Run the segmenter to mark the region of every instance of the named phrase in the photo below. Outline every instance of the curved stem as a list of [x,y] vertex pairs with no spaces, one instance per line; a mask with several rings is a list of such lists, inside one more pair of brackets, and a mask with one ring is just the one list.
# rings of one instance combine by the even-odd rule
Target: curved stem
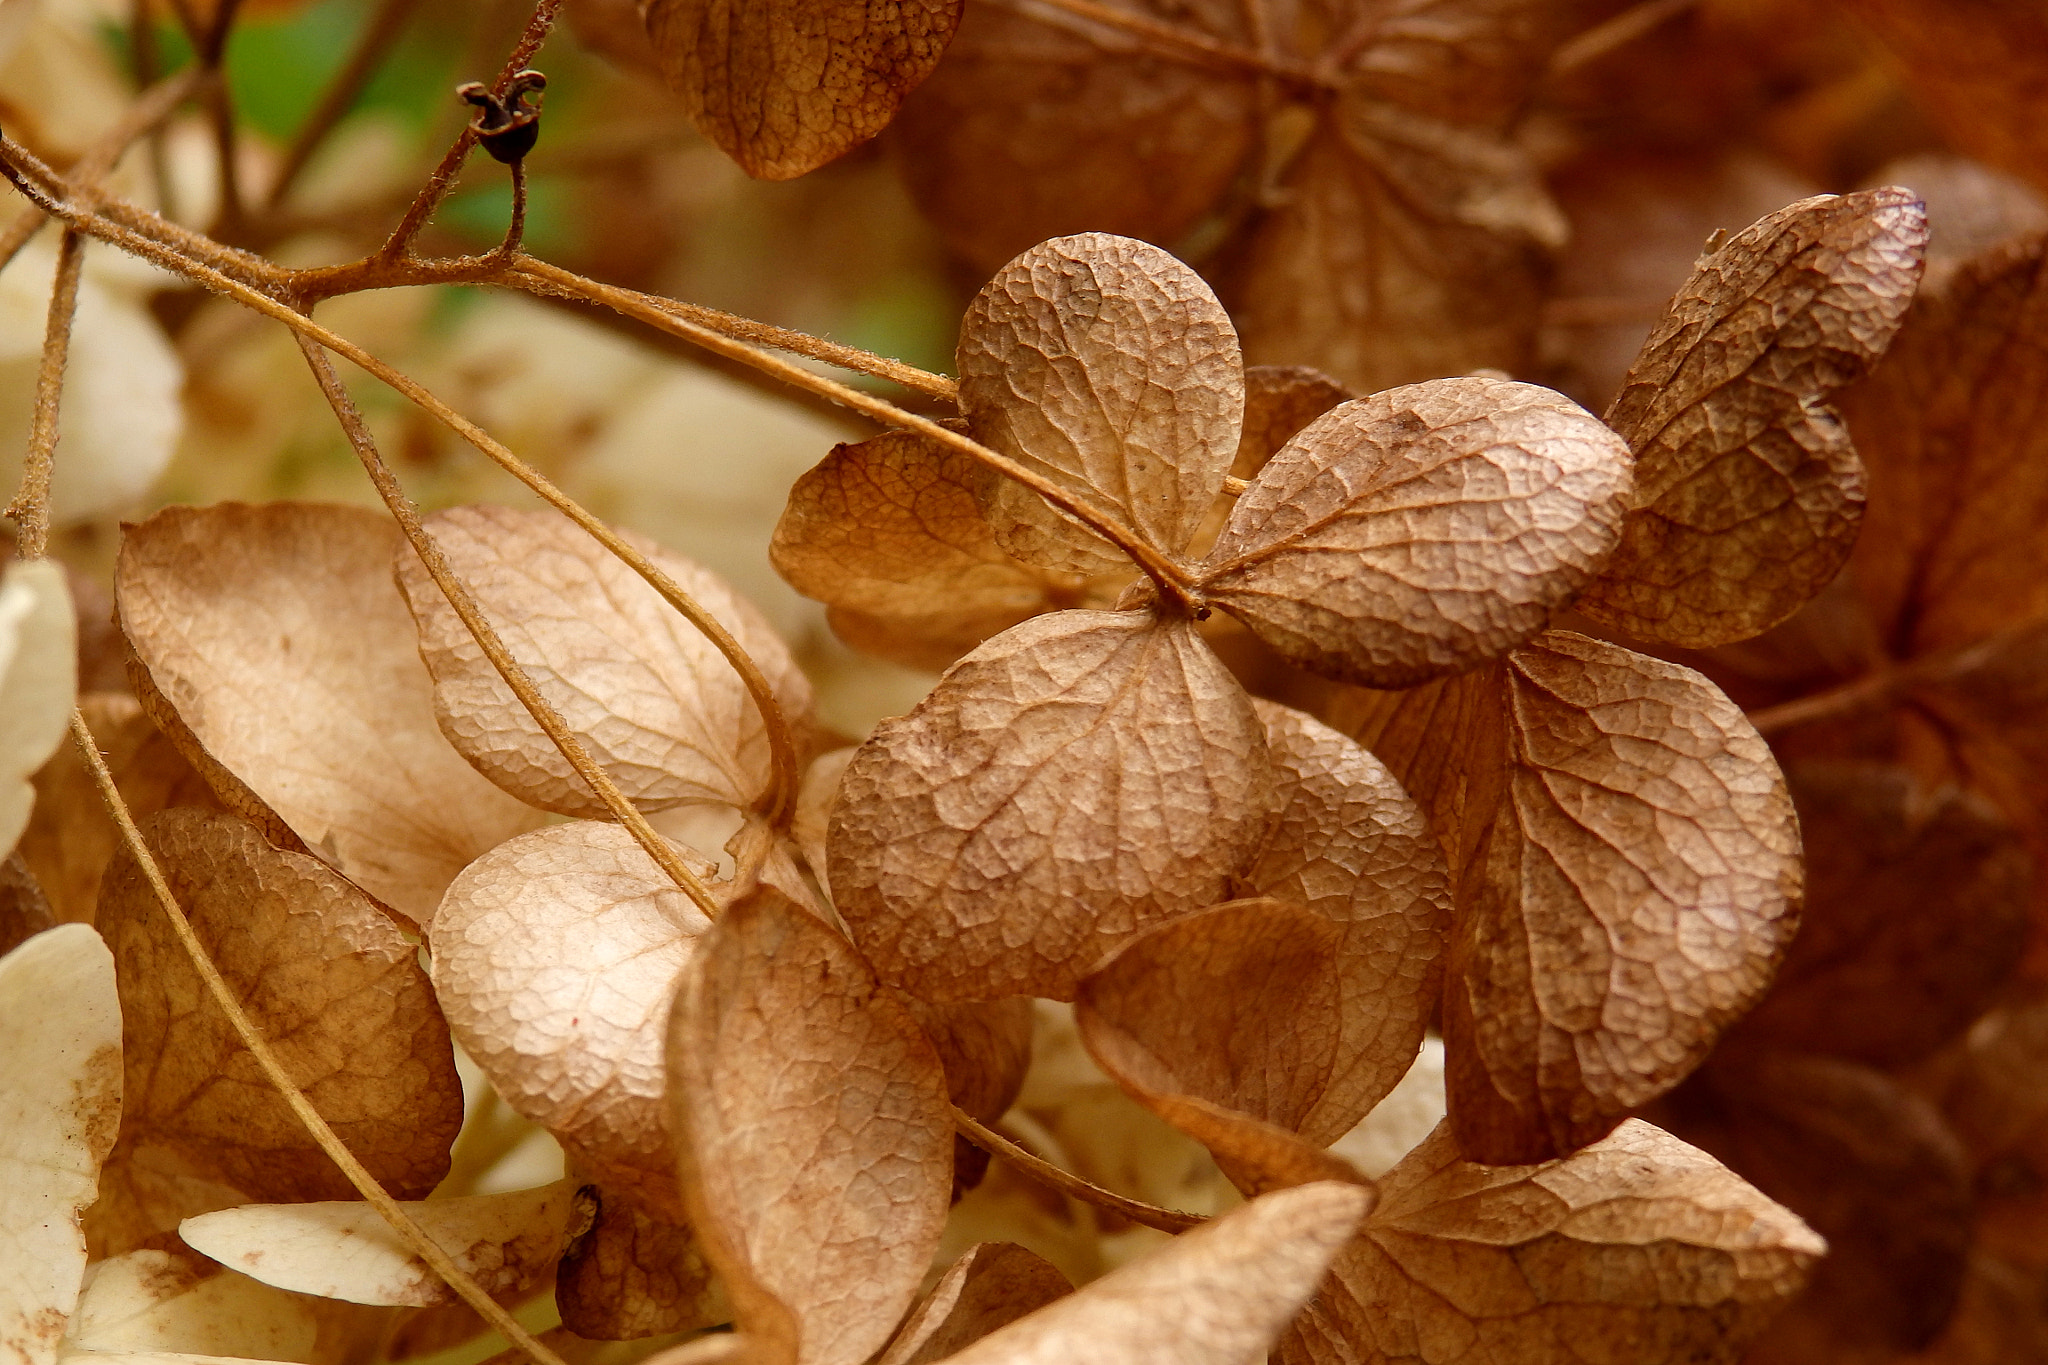
[[514,658],[424,526],[417,511],[378,452],[358,409],[346,392],[327,354],[311,339],[301,334],[296,339],[367,474],[430,576],[508,687],[583,780],[663,871],[711,918],[721,909],[712,893],[603,771],[559,712],[543,697],[525,669]]
[[[476,141],[476,133],[465,126],[375,256],[385,262],[399,261],[407,255],[413,241],[449,193]],[[501,96],[515,74],[526,67],[548,37],[564,0],[540,0],[515,48],[490,88]]]
[[73,709],[70,732],[126,848],[138,864],[197,974],[262,1072],[315,1141],[363,1197],[429,1267],[474,1310],[538,1365],[564,1365],[560,1357],[533,1337],[433,1240],[357,1159],[289,1075],[211,959],[179,904],[151,850],[143,839],[81,712]]
[[80,282],[84,239],[76,230],[67,228],[61,238],[35,392],[30,435],[19,489],[3,513],[18,524],[20,555],[26,559],[39,558],[46,552],[50,517],[50,492],[59,427],[59,409]]
[[652,307],[635,296],[520,256],[519,269],[576,291],[574,296],[599,303],[776,378],[844,406],[884,425],[909,429],[968,456],[1024,485],[1116,546],[1156,583],[1164,598],[1191,608],[1194,604],[1190,578],[1184,567],[1149,544],[1114,516],[1032,468],[925,417],[907,411],[876,396],[812,372],[789,361]]
[[771,756],[771,785],[763,800],[771,819],[781,826],[792,816],[801,773],[794,737],[773,688],[756,663],[724,625],[644,555],[500,443],[413,380],[270,295],[188,257],[171,246],[54,197],[33,179],[10,173],[8,178],[50,215],[81,232],[100,238],[290,327],[301,339],[308,339],[349,360],[420,407],[569,518],[632,569],[669,604],[709,638],[736,671],[762,717]]
[[[953,379],[871,352],[709,308],[612,286],[595,286],[585,278],[531,257],[524,257],[501,282],[539,295],[602,304],[618,309],[618,301],[631,300],[646,310],[636,316],[648,325],[677,336],[689,336],[672,325],[676,319],[729,337],[797,354],[888,381],[946,403],[958,403],[958,385]],[[597,297],[593,289],[603,290],[604,297]]]
[[1162,1208],[1113,1193],[1038,1157],[984,1125],[956,1105],[951,1108],[956,1130],[970,1141],[1047,1186],[1120,1215],[1136,1223],[1170,1233],[1180,1233],[1208,1221],[1205,1217]]

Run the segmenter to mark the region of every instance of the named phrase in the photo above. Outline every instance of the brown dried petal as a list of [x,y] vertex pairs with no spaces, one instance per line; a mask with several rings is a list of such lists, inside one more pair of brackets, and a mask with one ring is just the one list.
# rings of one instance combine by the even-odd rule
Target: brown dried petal
[[1118,1365],[1242,1365],[1259,1360],[1315,1289],[1370,1205],[1370,1191],[1353,1185],[1323,1182],[1268,1194],[1221,1218],[1178,1236],[1172,1243],[991,1334],[950,1358],[946,1365],[1065,1365],[1078,1360],[1116,1361]]
[[[1312,363],[1361,393],[1482,368],[1528,372],[1548,249],[1530,227],[1552,236],[1560,222],[1555,209],[1536,195],[1526,155],[1490,133],[1460,135],[1454,124],[1403,120],[1397,110],[1384,129],[1360,119],[1349,128],[1321,122],[1294,164],[1281,201],[1242,246],[1223,288],[1240,323],[1247,357],[1258,364]],[[1498,199],[1517,209],[1493,223],[1464,222],[1432,211],[1465,193],[1463,166],[1425,191],[1437,204],[1409,202],[1415,172],[1458,165],[1440,155],[1449,146],[1467,153],[1458,159],[1480,169],[1480,185],[1511,187],[1510,195],[1478,194],[1478,204]]]
[[1082,1039],[1103,1069],[1144,1103],[1146,1093],[1194,1096],[1296,1132],[1328,1090],[1336,1070],[1353,1059],[1341,1056],[1343,1015],[1338,973],[1339,929],[1323,916],[1295,904],[1263,899],[1235,901],[1174,919],[1130,942],[1080,985],[1074,1014]]
[[1076,586],[1020,563],[1001,550],[975,493],[990,477],[973,460],[913,432],[891,432],[860,443],[841,445],[795,483],[769,549],[776,568],[799,592],[876,624],[875,631],[855,630],[855,645],[914,666],[944,666],[991,635],[1053,606],[1053,594]]
[[1342,405],[1311,424],[1273,458],[1239,502],[1203,569],[1202,590],[1295,664],[1340,680],[1378,687],[1400,687],[1475,667],[1533,635],[1596,572],[1616,541],[1628,487],[1629,458],[1618,437],[1566,398],[1533,385],[1465,377],[1415,385]]
[[430,681],[419,658],[409,616],[390,578],[390,562],[402,539],[387,519],[368,510],[309,504],[167,509],[126,530],[116,579],[122,623],[142,665],[201,745],[279,814],[306,844],[387,905],[424,922],[455,873],[478,854],[540,821],[541,816],[486,783],[450,749],[434,720]]
[[666,1022],[680,974],[708,920],[622,827],[605,822],[574,822],[522,835],[476,860],[454,881],[436,917],[432,940],[432,978],[452,1031],[512,1108],[556,1134],[566,1149],[608,1181],[630,1187],[675,1219],[682,1214],[673,1180],[674,1144],[668,1121],[664,1048]]
[[1809,765],[1789,773],[1806,853],[1807,896],[1799,930],[1766,998],[1729,1038],[1897,1067],[1922,1059],[1957,1035],[1987,1010],[2016,965],[2026,936],[2035,881],[2034,865],[2017,833],[1988,802],[1952,788],[1929,792],[1901,767]]
[[[463,1106],[449,1036],[413,944],[373,902],[319,861],[273,848],[239,819],[224,814],[173,809],[144,820],[142,832],[201,943],[286,1070],[373,1176],[398,1199],[422,1199],[445,1174]],[[120,1136],[89,1223],[115,1253],[194,1214],[225,1206],[188,1181],[206,1181],[242,1195],[225,1203],[347,1199],[356,1193],[265,1078],[200,980],[138,866],[123,854],[104,879],[97,923],[119,963],[127,1092]]]
[[[666,604],[640,576],[567,520],[552,513],[473,505],[428,517],[426,525],[509,649],[627,797],[648,811],[697,802],[747,806],[769,785],[770,761],[766,727],[737,673],[708,638]],[[434,678],[436,712],[449,741],[486,776],[523,801],[562,813],[595,818],[609,813],[512,693],[408,548],[397,557],[397,577],[418,624],[419,650]],[[730,631],[768,679],[790,725],[801,735],[810,720],[810,687],[765,618],[712,572],[632,532],[620,534]]]
[[1332,408],[1356,397],[1350,390],[1320,371],[1309,366],[1252,366],[1245,369],[1245,411],[1238,449],[1230,474],[1250,480],[1300,431]]
[[676,1000],[669,1040],[672,1103],[681,1134],[685,1194],[712,1262],[727,1284],[741,1332],[766,1344],[771,1358],[809,1365],[857,1365],[883,1345],[910,1304],[937,1245],[948,1205],[953,1130],[943,1069],[923,1030],[836,931],[774,892],[760,892],[729,907],[699,941]]
[[[1157,242],[1177,242],[1229,186],[1254,144],[1255,85],[1159,52],[1117,28],[1042,11],[1027,14],[971,3],[945,60],[931,79],[906,102],[891,135],[901,149],[909,189],[955,251],[980,271],[992,271],[1019,252],[1050,237],[1096,229]],[[1121,11],[1232,39],[1241,38],[1242,12],[1234,0],[1114,0]]]
[[[101,877],[120,842],[120,832],[107,815],[98,787],[74,745],[64,744],[34,777],[38,800],[18,851],[49,898],[52,911],[60,921],[92,921]],[[172,806],[219,807],[212,791],[164,735],[152,724],[135,698],[122,692],[81,695],[78,706],[133,816],[138,818]]]
[[1225,898],[1230,874],[1245,863],[1267,825],[1272,782],[1262,730],[1242,689],[1184,621],[1157,621],[1148,613],[1064,612],[1036,618],[1000,635],[963,659],[910,715],[883,723],[847,768],[829,833],[830,878],[839,909],[881,977],[927,1000],[991,999],[1020,993],[1066,998],[1102,958],[1154,922]]
[[1906,313],[1919,279],[1926,239],[1925,209],[1910,190],[1891,188],[1802,200],[1754,224],[1702,261],[1644,347],[1606,418],[1637,456],[1635,504],[1612,562],[1577,606],[1591,618],[1644,639],[1701,648],[1748,638],[1783,620],[1834,577],[1854,543],[1864,495],[1861,463],[1840,421],[1826,403],[1834,391],[1861,376],[1883,352]]
[[39,935],[0,958],[0,1114],[0,1223],[8,1232],[0,1247],[0,1353],[20,1365],[49,1365],[56,1360],[86,1267],[87,1249],[77,1221],[79,1212],[93,1201],[96,1180],[119,1127],[121,1103],[120,1018],[113,959],[91,927],[64,926]]
[[1068,1278],[1042,1257],[1011,1243],[978,1243],[956,1260],[910,1315],[875,1365],[933,1365],[996,1329],[1072,1292]]
[[1686,669],[1571,633],[1549,632],[1508,657],[1509,761],[1507,787],[1484,846],[1460,889],[1460,918],[1448,962],[1444,1009],[1450,1111],[1461,1148],[1474,1160],[1513,1163],[1563,1154],[1602,1136],[1620,1115],[1668,1089],[1700,1063],[1722,1031],[1762,995],[1792,935],[1801,888],[1798,831],[1789,796],[1770,751],[1739,710],[1704,678]]
[[1777,1365],[1812,1360],[1817,1340],[1851,1358],[1884,1359],[1927,1347],[1941,1331],[1956,1306],[1975,1222],[1968,1158],[1932,1103],[1881,1072],[1841,1059],[1781,1053],[1735,1059],[1726,1048],[1668,1105],[1676,1129],[1804,1219],[1831,1247],[1811,1283],[1744,1360]]
[[964,0],[645,0],[641,10],[664,74],[698,127],[753,176],[774,180],[793,179],[841,155],[885,127],[906,95],[931,74],[959,22]]
[[1957,647],[2048,616],[2048,548],[2038,533],[2048,509],[2048,236],[2037,232],[1962,266],[1939,296],[1917,299],[1892,348],[1866,381],[1842,393],[1842,411],[1869,468],[1871,504],[1854,559],[1855,578],[1884,638],[1901,658]]
[[55,926],[58,922],[40,885],[18,852],[0,861],[0,955],[4,955],[36,935]]
[[[962,322],[958,354],[961,408],[977,441],[1027,463],[1050,467],[1061,484],[1122,515],[1138,534],[1169,555],[1184,550],[1219,491],[1237,450],[1244,402],[1242,366],[1234,327],[1206,283],[1187,266],[1150,244],[1102,232],[1042,242],[1009,263],[978,294]],[[1087,575],[1125,567],[1124,556],[1020,484],[1003,478],[987,483],[983,503],[999,544],[1025,562]]]
[[1826,1246],[1807,1226],[1707,1156],[1641,1120],[1631,1120],[1594,1145],[1544,1166],[1482,1166],[1462,1161],[1446,1123],[1380,1182],[1380,1202],[1358,1238],[1339,1256],[1317,1301],[1285,1340],[1277,1358],[1292,1365],[1342,1362],[1369,1365],[1472,1365],[1503,1360],[1522,1365],[1576,1365],[1585,1361],[1684,1361],[1731,1365],[1786,1299],[1796,1293]]
[[1507,734],[1505,664],[1498,662],[1483,669],[1396,692],[1341,687],[1323,700],[1319,711],[1332,726],[1354,737],[1380,759],[1426,812],[1428,825],[1439,841],[1454,887],[1477,853],[1500,802],[1506,770]]
[[1237,880],[1247,892],[1303,904],[1334,922],[1341,932],[1336,961],[1342,1035],[1327,1090],[1295,1127],[1312,1143],[1325,1146],[1347,1132],[1407,1073],[1441,991],[1441,952],[1450,922],[1451,898],[1443,857],[1421,810],[1379,760],[1359,745],[1298,710],[1256,700],[1278,781],[1278,816],[1257,859]]
[[691,1227],[655,1212],[623,1188],[585,1187],[598,1204],[594,1221],[559,1266],[555,1297],[565,1328],[580,1337],[620,1342],[730,1322],[732,1312]]

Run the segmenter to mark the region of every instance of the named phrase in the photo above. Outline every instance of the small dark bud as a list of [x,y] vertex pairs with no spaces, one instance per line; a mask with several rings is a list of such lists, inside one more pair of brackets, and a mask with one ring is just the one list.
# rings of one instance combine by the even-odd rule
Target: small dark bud
[[[522,160],[538,141],[541,93],[546,89],[546,77],[539,71],[523,70],[513,76],[502,99],[478,81],[458,86],[457,97],[478,108],[469,125],[480,143],[495,160],[508,164]],[[530,96],[534,102],[531,108],[525,103]]]

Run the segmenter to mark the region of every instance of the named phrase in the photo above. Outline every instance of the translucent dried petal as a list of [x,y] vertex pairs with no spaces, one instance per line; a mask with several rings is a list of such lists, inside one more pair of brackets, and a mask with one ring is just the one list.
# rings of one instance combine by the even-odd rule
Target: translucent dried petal
[[[629,799],[648,811],[697,802],[749,807],[770,782],[766,727],[738,675],[708,638],[666,604],[635,572],[570,522],[555,514],[476,505],[436,513],[426,525],[511,652]],[[434,678],[436,712],[444,735],[486,776],[520,799],[564,814],[603,818],[607,811],[506,685],[409,549],[396,560],[399,583],[418,623],[420,652]],[[629,531],[620,534],[725,626],[766,675],[788,722],[800,736],[809,728],[810,687],[766,619],[712,572]]]
[[79,1213],[94,1200],[100,1166],[113,1146],[122,1104],[121,1017],[112,956],[90,926],[66,925],[36,936],[0,959],[0,1114],[0,1225],[9,1230],[0,1243],[0,1351],[23,1365],[49,1365],[56,1360],[86,1267],[87,1245],[77,1223]]
[[306,844],[379,899],[419,922],[428,919],[449,881],[470,859],[541,820],[540,815],[495,789],[450,750],[434,719],[430,682],[389,567],[402,538],[385,517],[363,509],[308,504],[222,505],[206,508],[169,508],[125,530],[116,586],[123,627],[150,677],[200,744],[279,815]]
[[432,942],[433,983],[453,1033],[510,1106],[555,1134],[569,1151],[608,1181],[630,1186],[678,1220],[682,1211],[673,1185],[674,1148],[668,1120],[663,1040],[677,980],[708,920],[622,827],[604,822],[575,822],[539,830],[507,842],[471,864],[452,884],[437,914]]

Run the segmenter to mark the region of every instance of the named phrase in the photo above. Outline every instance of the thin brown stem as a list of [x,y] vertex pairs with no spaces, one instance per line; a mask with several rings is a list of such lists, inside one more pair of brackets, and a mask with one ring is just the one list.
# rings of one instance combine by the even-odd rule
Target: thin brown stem
[[2032,621],[1968,643],[1931,653],[1899,664],[1882,661],[1868,673],[1836,687],[1748,713],[1751,724],[1766,737],[1811,724],[1845,718],[1891,703],[1914,687],[1929,684],[1952,684],[1986,668],[2025,644],[2032,645],[2048,626],[2048,621]]
[[[135,99],[112,128],[61,177],[71,192],[90,191],[118,162],[121,156],[136,139],[157,129],[208,75],[196,68],[188,68],[151,86]],[[0,269],[4,269],[47,218],[41,210],[32,208],[16,218],[0,235]]]
[[[476,134],[466,125],[404,214],[396,228],[376,254],[380,260],[395,261],[407,256],[416,237],[446,198],[476,142]],[[489,88],[502,97],[515,74],[526,68],[547,38],[564,0],[540,0],[506,64]]]
[[527,210],[527,185],[524,158],[512,162],[509,167],[512,193],[511,213],[506,234],[500,245],[489,252],[489,258],[495,261],[509,260],[519,252],[523,240]]
[[649,325],[675,336],[689,336],[669,321],[680,321],[738,340],[793,353],[887,381],[945,403],[958,403],[958,384],[951,378],[857,348],[716,310],[659,296],[604,285],[605,298],[594,297],[585,278],[531,257],[521,259],[501,283],[543,295],[617,307],[618,301],[632,300],[645,310],[638,316]]
[[297,339],[310,367],[370,480],[438,588],[501,677],[542,730],[617,821],[625,826],[650,857],[710,917],[721,909],[709,889],[668,842],[660,836],[592,758],[575,732],[540,692],[523,666],[515,659],[422,522],[418,512],[379,453],[372,436],[324,350],[303,333]]
[[[239,166],[238,133],[232,95],[225,81],[217,80],[208,87],[207,102],[214,129],[220,199],[218,222],[230,234],[243,224],[245,213]],[[227,44],[243,0],[219,0],[213,20],[203,39],[197,42],[200,68],[211,72],[220,70]]]
[[685,321],[641,301],[629,291],[618,290],[522,256],[519,263],[523,271],[565,286],[573,280],[576,295],[657,327],[668,321],[663,330],[848,408],[884,425],[910,429],[976,460],[1022,484],[1117,546],[1158,586],[1163,597],[1198,615],[1201,610],[1184,567],[1149,544],[1113,515],[1031,467],[986,447],[939,423],[900,408],[879,397],[819,375],[761,349]]
[[400,36],[419,4],[419,0],[384,0],[359,37],[343,67],[329,83],[316,107],[301,125],[265,198],[265,208],[273,209],[280,205],[315,153],[355,103]]
[[294,1081],[220,973],[176,899],[151,849],[146,844],[81,712],[73,710],[70,732],[129,854],[139,866],[184,951],[211,996],[259,1067],[315,1141],[363,1197],[451,1289],[538,1365],[564,1365],[559,1356],[532,1336],[423,1230],[351,1152]]
[[629,566],[674,608],[709,638],[738,674],[762,717],[771,753],[772,781],[763,803],[772,820],[780,827],[792,816],[800,772],[794,737],[768,679],[731,633],[666,574],[609,528],[492,437],[407,376],[275,298],[159,242],[112,223],[90,211],[48,196],[33,180],[9,178],[58,219],[289,326],[298,335],[344,357],[408,399],[526,485]]
[[956,1131],[984,1150],[1005,1160],[1019,1171],[1049,1187],[1093,1205],[1114,1212],[1141,1225],[1176,1234],[1209,1221],[1202,1217],[1164,1208],[1118,1195],[1040,1158],[980,1122],[956,1106],[951,1107]]
[[1331,84],[1324,75],[1269,54],[1248,50],[1203,34],[1089,0],[1038,0],[1029,10],[1015,0],[987,0],[1002,6],[1041,18],[1046,10],[1058,11],[1087,23],[1124,32],[1140,39],[1164,55],[1214,65],[1245,74],[1269,76],[1297,87],[1324,88]]
[[68,228],[61,237],[33,406],[31,429],[20,487],[3,514],[17,523],[19,552],[23,558],[39,558],[46,552],[50,518],[50,490],[59,431],[59,411],[82,269],[84,237]]

